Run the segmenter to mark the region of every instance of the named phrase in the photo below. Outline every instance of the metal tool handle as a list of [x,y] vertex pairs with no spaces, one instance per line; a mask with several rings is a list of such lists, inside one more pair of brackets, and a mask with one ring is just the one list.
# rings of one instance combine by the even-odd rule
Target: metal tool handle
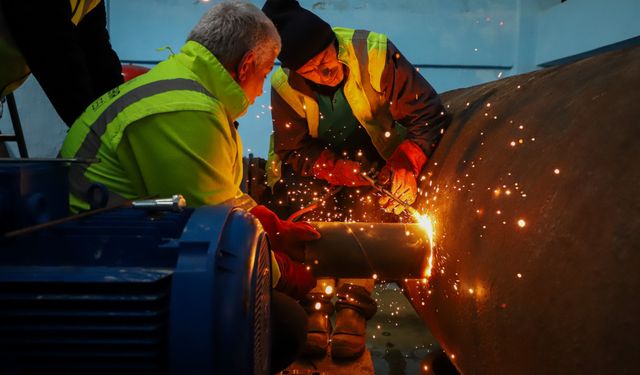
[[186,207],[186,202],[185,198],[181,195],[174,195],[170,198],[156,199],[151,199],[132,201],[130,205],[134,208],[159,210],[166,211],[180,211]]

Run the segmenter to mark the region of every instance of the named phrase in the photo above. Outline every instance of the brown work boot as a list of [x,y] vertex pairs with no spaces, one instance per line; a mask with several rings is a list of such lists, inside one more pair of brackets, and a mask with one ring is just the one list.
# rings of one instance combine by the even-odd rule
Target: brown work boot
[[356,358],[363,354],[365,348],[366,326],[366,321],[364,317],[356,311],[350,308],[344,308],[336,313],[336,327],[331,339],[331,354],[333,358],[346,359]]
[[329,343],[329,339],[332,329],[331,323],[328,317],[334,312],[334,307],[330,300],[330,297],[319,293],[310,293],[304,297],[301,303],[308,315],[307,337],[304,349],[302,355],[308,357],[323,357],[327,352]]
[[337,291],[338,299],[336,306],[336,325],[331,340],[331,354],[334,359],[354,359],[362,355],[365,349],[366,331],[366,321],[372,317],[377,310],[377,304],[371,297],[368,291],[362,287],[349,284],[345,284]]

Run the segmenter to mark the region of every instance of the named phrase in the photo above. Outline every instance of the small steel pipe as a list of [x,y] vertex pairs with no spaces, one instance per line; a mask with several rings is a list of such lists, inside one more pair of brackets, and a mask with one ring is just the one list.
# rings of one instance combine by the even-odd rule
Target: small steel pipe
[[389,280],[423,278],[428,262],[430,251],[429,241],[425,230],[418,224],[390,223],[373,223],[313,222],[312,224],[321,234],[321,238],[316,241],[308,242],[306,246],[306,264],[310,266],[315,277],[356,278],[373,278]]

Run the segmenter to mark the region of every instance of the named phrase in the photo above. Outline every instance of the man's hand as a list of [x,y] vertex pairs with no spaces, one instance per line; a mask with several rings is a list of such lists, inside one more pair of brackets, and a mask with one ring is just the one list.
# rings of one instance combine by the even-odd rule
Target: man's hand
[[342,159],[337,159],[331,151],[326,150],[322,152],[312,168],[312,173],[316,178],[325,180],[332,185],[336,185],[352,187],[359,186],[365,186],[369,184],[361,175],[361,167],[358,162]]
[[[427,157],[419,146],[409,140],[404,140],[394,152],[380,172],[378,176],[378,182],[382,185],[391,185],[389,191],[402,201],[410,205],[414,203],[417,197],[417,186],[416,177],[421,172],[422,168],[427,161]],[[403,206],[387,196],[383,196],[378,203],[388,212],[392,212],[398,215],[404,210]]]
[[[410,205],[414,203],[417,197],[417,186],[416,179],[412,171],[402,168],[394,169],[385,165],[381,171],[378,178],[379,183],[383,185],[387,185],[391,182],[390,192],[402,201]],[[379,204],[383,207],[386,212],[392,212],[397,215],[401,214],[404,210],[406,208],[386,195],[379,198]]]
[[320,233],[307,222],[292,222],[279,219],[277,215],[266,207],[262,205],[258,205],[250,211],[261,223],[265,231],[268,234],[271,246],[274,251],[281,251],[288,255],[293,259],[299,261],[304,261],[304,257],[305,242],[320,238]]

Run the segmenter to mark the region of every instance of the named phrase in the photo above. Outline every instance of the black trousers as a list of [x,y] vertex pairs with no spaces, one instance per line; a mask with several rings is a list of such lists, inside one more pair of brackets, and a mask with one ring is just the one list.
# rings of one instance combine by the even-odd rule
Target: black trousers
[[106,10],[103,2],[85,16],[77,26],[71,22],[71,9],[69,0],[24,1],[8,0],[0,0],[8,28],[16,45],[57,112],[68,126],[98,97],[122,83],[121,66],[118,56],[112,49],[106,27]]
[[272,332],[271,345],[271,372],[274,374],[283,370],[295,360],[302,349],[306,339],[307,321],[307,315],[301,306],[292,298],[276,290],[272,290],[271,315]]

